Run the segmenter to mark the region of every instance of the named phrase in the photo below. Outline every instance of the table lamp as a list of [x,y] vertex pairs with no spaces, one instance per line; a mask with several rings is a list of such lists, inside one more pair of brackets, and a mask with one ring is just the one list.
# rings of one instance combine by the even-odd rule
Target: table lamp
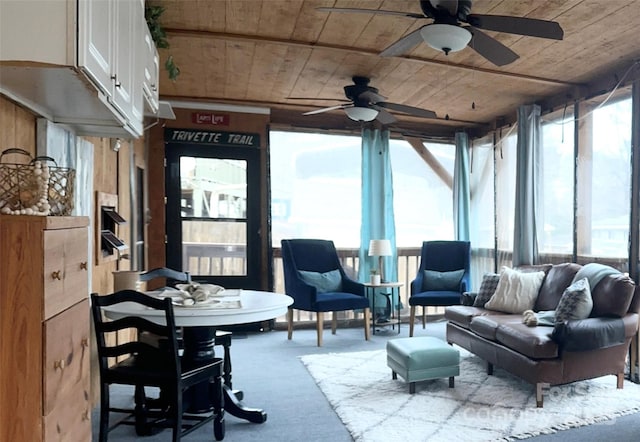
[[392,256],[392,253],[390,241],[386,239],[374,239],[370,241],[369,245],[369,249],[368,256],[379,256],[378,268],[382,279],[384,282],[383,271],[383,267],[382,260],[384,256]]

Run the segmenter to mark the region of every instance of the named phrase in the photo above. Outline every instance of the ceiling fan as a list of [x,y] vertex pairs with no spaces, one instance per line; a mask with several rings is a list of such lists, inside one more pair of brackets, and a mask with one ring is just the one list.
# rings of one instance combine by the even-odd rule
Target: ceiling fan
[[507,65],[519,58],[517,54],[494,38],[483,32],[479,29],[558,40],[563,40],[563,31],[558,22],[523,17],[477,14],[471,14],[472,0],[420,0],[422,14],[396,11],[350,8],[319,7],[318,10],[330,12],[367,13],[407,17],[421,20],[430,19],[434,21],[406,35],[382,51],[380,56],[396,56],[404,54],[423,41],[436,50],[442,50],[445,54],[458,51],[468,46],[497,66]]
[[377,120],[383,124],[391,124],[398,121],[388,110],[425,118],[437,118],[436,113],[432,111],[400,104],[387,102],[385,97],[378,93],[378,89],[369,85],[370,79],[362,76],[354,76],[352,79],[354,84],[345,86],[344,90],[347,100],[340,100],[347,103],[315,110],[302,114],[305,115],[311,115],[339,109],[343,109],[349,118],[355,121],[370,121]]

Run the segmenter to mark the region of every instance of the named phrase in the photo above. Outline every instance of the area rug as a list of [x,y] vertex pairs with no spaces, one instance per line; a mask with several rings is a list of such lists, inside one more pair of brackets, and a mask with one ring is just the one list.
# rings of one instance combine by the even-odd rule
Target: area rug
[[544,396],[544,408],[535,408],[535,387],[504,371],[496,368],[493,375],[487,375],[482,360],[460,348],[461,357],[460,376],[455,378],[455,388],[448,388],[448,378],[417,383],[415,395],[409,394],[409,388],[400,377],[394,381],[386,364],[386,350],[360,352],[305,355],[300,358],[351,434],[355,441],[371,442],[380,441],[511,441],[554,432],[564,429],[593,424],[605,425],[615,423],[616,417],[640,411],[640,386],[625,379],[624,389],[617,389],[615,375],[550,388]]

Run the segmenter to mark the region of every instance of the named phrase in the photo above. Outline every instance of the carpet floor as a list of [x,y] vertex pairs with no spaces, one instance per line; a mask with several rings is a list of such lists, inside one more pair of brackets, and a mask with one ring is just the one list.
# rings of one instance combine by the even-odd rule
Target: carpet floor
[[[331,335],[330,330],[325,330],[323,347],[317,348],[315,330],[295,330],[291,341],[287,340],[287,331],[256,332],[245,335],[235,333],[231,349],[233,364],[233,386],[244,391],[247,406],[262,408],[268,413],[268,420],[262,424],[253,424],[226,414],[226,442],[325,442],[351,442],[353,438],[300,359],[303,355],[383,350],[389,339],[401,336],[408,336],[408,326],[403,323],[400,335],[391,330],[375,333],[369,342],[364,340],[362,328],[339,328],[336,335]],[[640,434],[640,413],[619,417],[605,425],[590,425],[531,438],[526,442],[573,442],[596,441],[637,442]],[[171,432],[166,430],[156,435],[141,438],[137,437],[132,427],[119,427],[110,434],[109,441],[124,442],[167,442],[171,440]],[[435,322],[427,325],[426,330],[416,326],[416,336],[432,336],[444,338],[445,322]],[[204,427],[184,438],[185,442],[210,442],[214,440],[211,428]],[[132,393],[129,389],[113,387],[112,403],[132,403]],[[93,440],[97,442],[98,412],[96,407],[92,416]],[[378,398],[378,406],[385,407],[384,399]],[[386,441],[397,442],[390,437]]]

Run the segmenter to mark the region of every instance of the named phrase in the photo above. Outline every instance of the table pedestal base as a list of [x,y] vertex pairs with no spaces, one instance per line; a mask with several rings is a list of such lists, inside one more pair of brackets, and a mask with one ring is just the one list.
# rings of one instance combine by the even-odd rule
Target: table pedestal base
[[[215,344],[216,331],[214,327],[183,327],[184,352],[183,359],[201,362],[215,358],[214,344]],[[225,382],[223,386],[225,412],[253,423],[264,423],[267,419],[267,413],[261,409],[246,407],[242,402],[243,395],[241,391],[233,390],[230,385],[231,373],[224,372],[224,378]],[[211,411],[213,407],[209,399],[208,385],[203,384],[190,389],[186,392],[184,397],[185,409],[192,413],[201,413]],[[225,347],[225,369],[230,366],[230,355]]]

